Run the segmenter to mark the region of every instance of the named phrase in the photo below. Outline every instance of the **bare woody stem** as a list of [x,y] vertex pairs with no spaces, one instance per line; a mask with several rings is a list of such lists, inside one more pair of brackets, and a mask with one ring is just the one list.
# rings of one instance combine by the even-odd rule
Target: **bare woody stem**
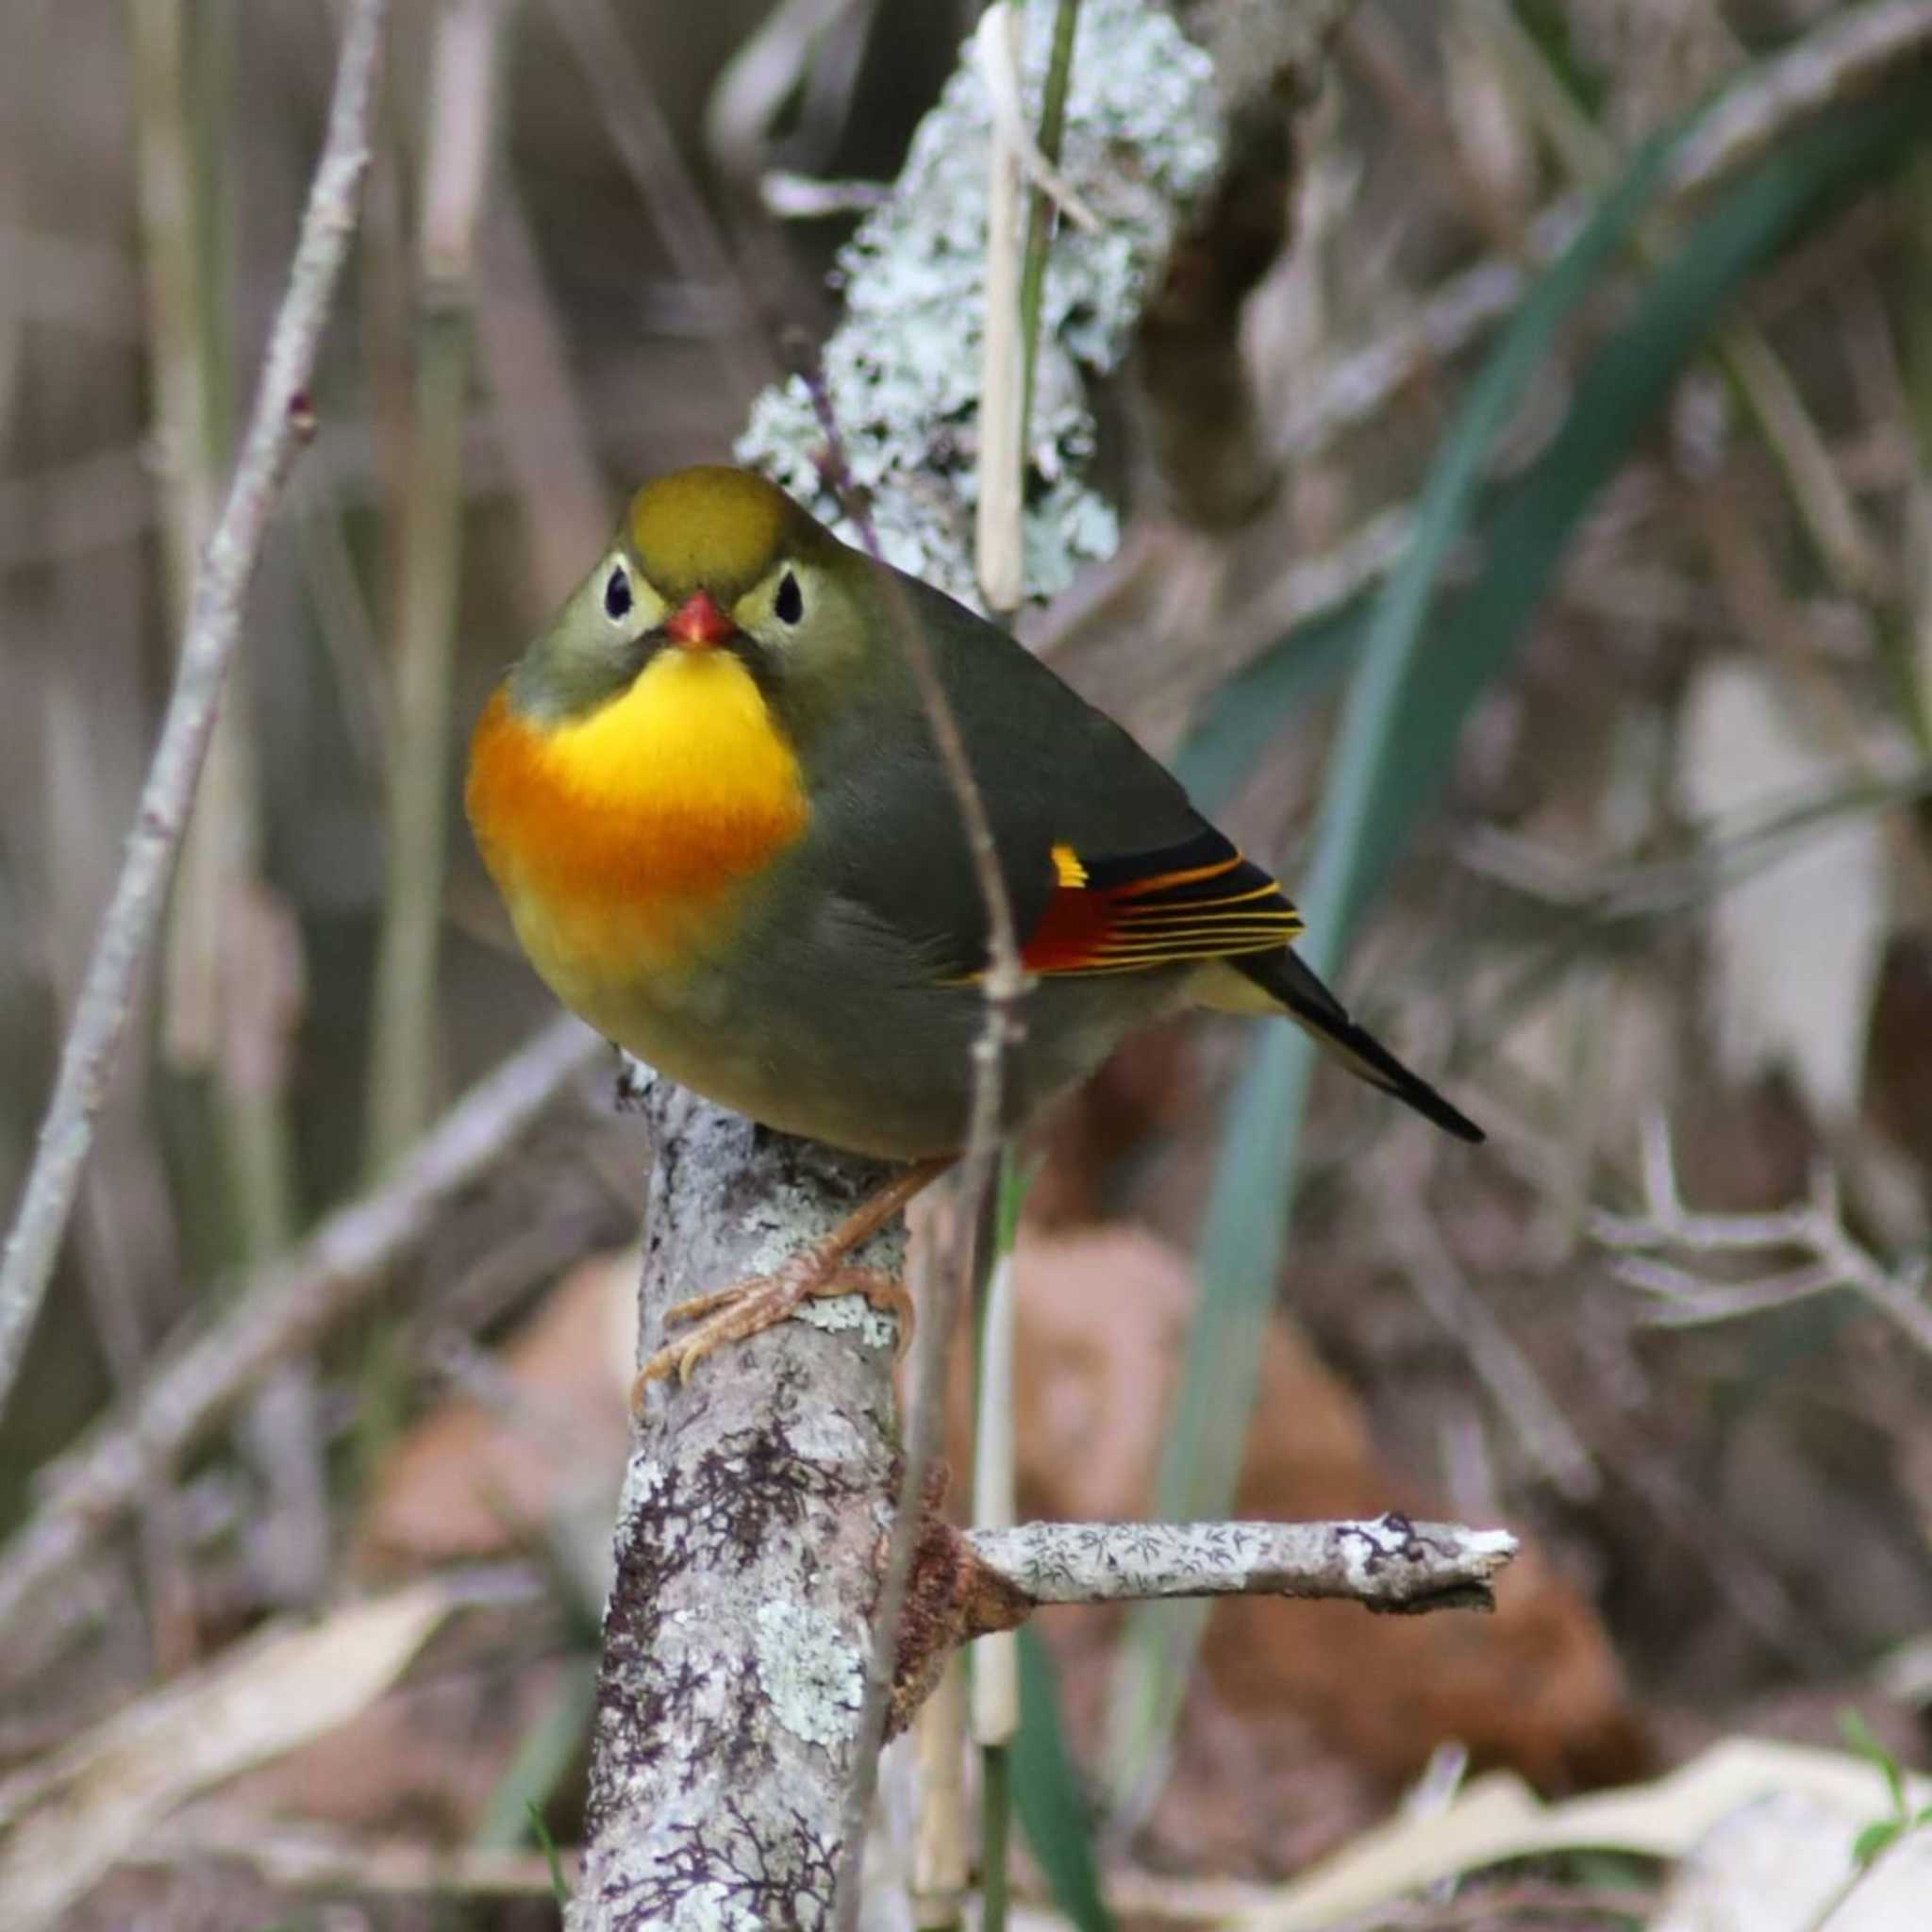
[[[873,1639],[843,1815],[843,1846],[837,1884],[837,1925],[845,1932],[857,1924],[863,1844],[891,1697],[894,1650],[928,1475],[935,1464],[943,1406],[944,1351],[956,1329],[956,1312],[971,1291],[974,1230],[997,1168],[1003,1121],[1003,1062],[1018,1024],[1015,1008],[1030,984],[1020,960],[1015,921],[987,808],[925,636],[908,609],[896,628],[924,707],[930,731],[958,808],[988,924],[989,959],[983,981],[987,1024],[974,1049],[972,1098],[965,1150],[960,1160],[948,1251],[935,1274],[933,1299],[916,1336],[911,1420],[873,1627]],[[840,430],[823,383],[814,373],[807,378],[826,444],[828,481],[847,508],[875,563],[885,570],[875,534],[846,471]]]
[[0,1409],[10,1392],[58,1257],[105,1093],[171,880],[228,666],[239,637],[242,604],[282,486],[314,419],[306,393],[357,218],[359,186],[367,165],[370,110],[379,68],[387,0],[358,0],[344,31],[325,145],[310,191],[287,290],[272,333],[253,416],[229,495],[199,569],[172,694],[119,878],[90,959],[21,1204],[0,1264]]
[[[641,1932],[709,1907],[718,1924],[822,1925],[835,1890],[895,1480],[892,1394],[893,1324],[858,1297],[810,1302],[797,1316],[705,1358],[687,1386],[656,1394],[633,1446],[617,1531],[616,1574],[606,1610],[582,1870],[567,1922],[571,1932]],[[763,1131],[658,1079],[642,1097],[655,1142],[641,1306],[642,1348],[656,1346],[670,1305],[744,1274],[767,1271],[828,1230],[888,1175],[881,1164]],[[904,1252],[897,1225],[867,1243],[855,1261],[895,1267]]]

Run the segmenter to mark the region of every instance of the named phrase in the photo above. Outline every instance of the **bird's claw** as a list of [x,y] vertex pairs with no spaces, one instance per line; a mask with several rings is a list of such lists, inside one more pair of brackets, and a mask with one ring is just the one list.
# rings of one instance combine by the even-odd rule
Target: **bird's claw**
[[888,1271],[839,1264],[827,1267],[822,1257],[807,1253],[768,1274],[755,1276],[676,1304],[665,1315],[666,1324],[697,1322],[691,1333],[661,1346],[642,1364],[632,1386],[631,1407],[638,1413],[649,1383],[675,1374],[682,1387],[697,1362],[724,1342],[746,1339],[791,1317],[806,1300],[859,1293],[874,1307],[897,1317],[896,1359],[903,1359],[911,1334],[912,1304],[906,1288]]

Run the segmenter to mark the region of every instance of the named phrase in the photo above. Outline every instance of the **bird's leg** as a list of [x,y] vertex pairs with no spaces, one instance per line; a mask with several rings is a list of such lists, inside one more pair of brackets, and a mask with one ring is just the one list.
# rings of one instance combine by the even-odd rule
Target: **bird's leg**
[[807,1299],[856,1292],[897,1316],[902,1354],[911,1328],[911,1302],[901,1283],[882,1270],[846,1266],[846,1257],[895,1216],[952,1162],[948,1158],[917,1163],[870,1195],[830,1232],[774,1271],[682,1302],[666,1312],[666,1324],[697,1320],[699,1325],[676,1341],[664,1344],[644,1362],[632,1387],[632,1407],[638,1409],[648,1383],[675,1372],[681,1383],[698,1360],[724,1342],[747,1338],[790,1317]]

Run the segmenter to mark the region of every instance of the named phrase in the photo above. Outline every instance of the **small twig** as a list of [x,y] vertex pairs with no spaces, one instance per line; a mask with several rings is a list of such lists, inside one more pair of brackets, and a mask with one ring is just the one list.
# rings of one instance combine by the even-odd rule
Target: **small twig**
[[1424,1190],[1426,1174],[1410,1168],[1383,1191],[1384,1227],[1418,1299],[1439,1325],[1458,1343],[1499,1411],[1511,1426],[1526,1453],[1561,1494],[1576,1502],[1598,1492],[1600,1481],[1591,1453],[1548,1392],[1531,1361],[1466,1277],[1427,1204]]
[[914,1727],[918,1815],[913,1840],[909,1890],[916,1926],[949,1926],[962,1924],[972,1868],[971,1800],[966,1781],[967,1675],[963,1656],[950,1658],[932,1692],[918,1713]]
[[1272,1595],[1354,1601],[1372,1610],[1408,1614],[1445,1609],[1493,1608],[1493,1579],[1517,1553],[1517,1541],[1506,1531],[1414,1522],[1393,1511],[1373,1520],[1297,1524],[1261,1522],[1030,1524],[1017,1528],[958,1530],[928,1509],[921,1514],[917,1557],[898,1643],[891,1708],[895,1731],[908,1723],[958,1645],[1020,1627],[1041,1605],[1088,1605],[1240,1595]]
[[111,1418],[43,1477],[44,1505],[0,1554],[0,1634],[4,1634],[42,1588],[67,1569],[138,1500],[154,1473],[170,1466],[215,1427],[273,1367],[309,1347],[378,1289],[397,1257],[417,1242],[452,1200],[483,1178],[601,1051],[601,1041],[573,1020],[555,1023],[468,1093],[421,1142],[384,1189],[330,1215],[300,1247],[244,1284],[216,1324],[157,1371],[125,1416]]
[[[1021,156],[1011,114],[1002,115],[996,105],[988,156],[985,307],[978,409],[977,498],[974,524],[975,574],[990,611],[1002,623],[1020,608],[1025,590],[1023,517],[1026,381],[1031,354],[1022,332],[1021,213],[1023,195]],[[1017,102],[1016,56],[1021,16],[1015,5],[1004,4],[988,8],[975,39],[976,54],[996,104],[1000,97],[991,75],[1004,72]]]
[[1009,1529],[976,1529],[964,1533],[964,1542],[983,1566],[1035,1607],[1241,1594],[1348,1600],[1379,1611],[1407,1613],[1490,1605],[1492,1583],[1517,1553],[1518,1541],[1509,1532],[1413,1521],[1393,1511],[1371,1520],[1290,1524],[1266,1522],[1089,1524],[1036,1523]]
[[201,564],[170,704],[144,785],[127,853],[87,971],[20,1207],[0,1268],[0,1409],[4,1409],[54,1268],[109,1076],[153,939],[241,625],[242,602],[286,476],[314,421],[306,391],[356,220],[358,189],[367,164],[369,113],[379,64],[386,0],[358,0],[344,31],[325,145],[313,181],[284,299],[271,337],[255,410],[228,499]]
[[[1658,1115],[1646,1123],[1642,1143],[1643,1209],[1633,1216],[1601,1212],[1591,1217],[1594,1238],[1618,1255],[1611,1267],[1618,1278],[1657,1298],[1662,1306],[1648,1320],[1658,1326],[1688,1326],[1738,1319],[1837,1290],[1849,1290],[1895,1324],[1921,1351],[1932,1357],[1932,1306],[1924,1293],[1932,1270],[1922,1257],[1890,1267],[1847,1232],[1836,1175],[1828,1167],[1816,1172],[1808,1202],[1769,1213],[1723,1214],[1695,1212],[1683,1203],[1668,1124]],[[1807,1257],[1794,1267],[1740,1283],[1714,1283],[1690,1269],[1657,1258],[1649,1250],[1675,1248],[1698,1255],[1762,1257],[1787,1250]]]
[[[1003,36],[990,8],[977,38],[982,72],[993,102],[989,189],[985,323],[975,531],[976,573],[991,609],[1003,622],[1018,609],[1025,593],[1024,513],[1041,308],[1052,227],[1050,176],[1062,149],[1079,0],[1058,0],[1042,102],[1039,147],[1033,151],[1021,108],[1019,82],[1020,7],[1002,8]],[[1015,1308],[1010,1226],[1004,1198],[984,1224],[996,1224],[996,1239],[978,1267],[978,1395],[973,1442],[973,1514],[986,1526],[1009,1526],[1016,1516],[1013,1444],[1013,1345]],[[981,1920],[986,1932],[1003,1932],[1007,1924],[1010,1786],[1007,1751],[1021,1724],[1018,1642],[1010,1632],[989,1635],[972,1672],[970,1729],[980,1755]],[[1027,203],[1024,251],[1019,240],[1023,162],[1036,180]]]
[[[974,1045],[971,1114],[959,1168],[947,1254],[935,1274],[935,1306],[925,1310],[915,1340],[912,1414],[893,1525],[886,1557],[844,1821],[844,1843],[837,1890],[839,1932],[856,1927],[865,1829],[885,1734],[900,1615],[916,1542],[927,1478],[936,1457],[943,1408],[944,1354],[970,1282],[975,1226],[994,1173],[1003,1124],[1003,1055],[1018,1030],[1015,1008],[1031,984],[1020,961],[1014,917],[987,809],[926,638],[908,611],[897,631],[919,689],[930,730],[959,811],[989,929],[989,962],[982,978],[987,1026]],[[841,434],[822,378],[814,368],[806,378],[824,441],[827,480],[846,508],[874,562],[883,566],[876,537],[844,464]]]
[[708,332],[741,401],[746,403],[777,375],[758,309],[678,146],[648,74],[637,58],[611,0],[550,0],[550,12],[575,55],[619,160],[636,187],[678,273],[696,286],[717,291],[727,310],[727,326]]

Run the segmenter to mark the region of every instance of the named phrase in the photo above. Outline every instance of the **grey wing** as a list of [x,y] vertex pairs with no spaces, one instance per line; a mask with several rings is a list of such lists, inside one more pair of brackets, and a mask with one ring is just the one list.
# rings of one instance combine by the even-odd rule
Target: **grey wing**
[[[933,588],[902,576],[908,608],[930,617],[925,633],[986,810],[1021,943],[1034,931],[1056,886],[1055,846],[1070,846],[1092,861],[1179,847],[1208,830],[1176,781],[1121,728],[1006,633],[945,621],[957,607]],[[959,807],[909,675],[894,689],[894,710],[849,736],[835,768],[822,775],[815,803],[829,867],[840,891],[905,930],[937,977],[958,977],[984,968],[990,926]]]

